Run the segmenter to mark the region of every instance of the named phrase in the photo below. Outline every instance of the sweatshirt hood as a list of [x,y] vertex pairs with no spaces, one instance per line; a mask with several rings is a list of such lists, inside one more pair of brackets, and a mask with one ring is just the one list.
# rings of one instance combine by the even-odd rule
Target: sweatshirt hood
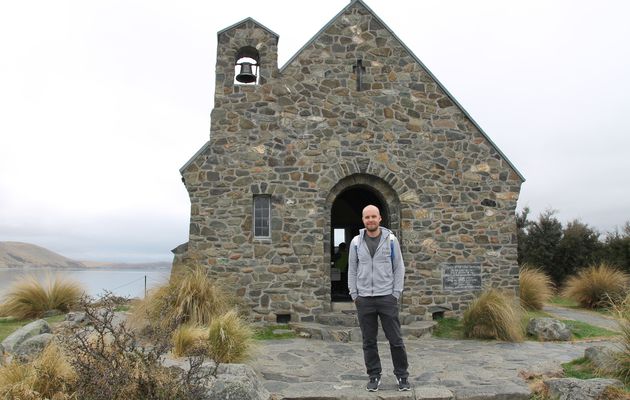
[[[382,238],[386,238],[385,239],[393,232],[387,228],[381,226],[380,228],[382,232],[381,231]],[[359,232],[360,240],[363,240],[366,230],[366,228],[362,228]]]

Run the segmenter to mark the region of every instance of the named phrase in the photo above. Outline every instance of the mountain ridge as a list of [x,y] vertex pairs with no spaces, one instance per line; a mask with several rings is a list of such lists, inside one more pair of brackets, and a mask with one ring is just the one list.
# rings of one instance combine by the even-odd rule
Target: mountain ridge
[[15,268],[30,268],[39,267],[62,268],[76,268],[87,269],[110,268],[164,268],[172,266],[170,262],[150,262],[134,263],[112,262],[80,261],[74,260],[40,246],[31,243],[12,241],[0,241],[0,269]]

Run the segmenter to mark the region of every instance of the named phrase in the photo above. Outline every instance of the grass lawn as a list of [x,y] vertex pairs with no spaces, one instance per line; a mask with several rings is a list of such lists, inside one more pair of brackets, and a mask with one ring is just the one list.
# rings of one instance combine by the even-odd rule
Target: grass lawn
[[273,331],[280,329],[286,330],[290,330],[289,325],[269,325],[271,326],[266,326],[255,329],[254,339],[259,340],[263,340],[286,339],[295,338],[296,336],[294,332],[289,332],[281,334],[274,334]]
[[[583,357],[571,361],[571,362],[562,364],[562,369],[563,367],[565,377],[570,377],[580,379],[605,378],[610,378],[619,379],[616,377],[603,373],[598,373],[596,369],[588,359]],[[624,390],[627,396],[630,392],[630,385],[625,385]]]
[[[582,339],[602,337],[610,337],[619,335],[619,333],[602,328],[593,326],[583,322],[571,320],[562,320],[572,332],[574,339]],[[453,318],[444,318],[436,321],[439,322],[434,329],[432,336],[447,339],[464,339],[463,327],[461,319]],[[524,332],[528,323],[531,318],[550,317],[552,316],[542,311],[529,311],[523,315],[521,321]],[[528,336],[525,340],[537,340]]]
[[621,334],[604,328],[594,326],[580,321],[568,320],[562,320],[572,332],[575,339],[582,339],[598,337],[608,337],[617,336]]
[[[27,324],[34,321],[34,319],[28,320],[17,320],[13,318],[9,317],[2,317],[0,320],[0,342],[4,340],[5,338],[18,329]],[[63,321],[65,318],[65,314],[44,318],[49,324]]]
[[576,309],[589,311],[593,311],[609,317],[615,317],[615,313],[610,308],[606,308],[586,309],[581,307],[578,303],[571,299],[564,298],[559,296],[555,296],[550,299],[550,303],[557,306]]
[[433,336],[435,337],[447,339],[463,339],[463,328],[461,319],[455,318],[443,318],[437,320],[437,324],[434,328],[433,332]]
[[569,299],[559,296],[555,295],[557,296],[553,296],[550,300],[550,303],[554,305],[571,308],[579,308],[579,307],[578,303],[571,299]]

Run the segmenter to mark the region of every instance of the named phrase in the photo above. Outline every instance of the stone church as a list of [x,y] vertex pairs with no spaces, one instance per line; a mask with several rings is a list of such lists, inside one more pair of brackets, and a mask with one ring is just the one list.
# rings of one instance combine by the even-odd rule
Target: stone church
[[518,294],[518,277],[515,210],[523,177],[500,150],[419,59],[362,0],[352,0],[280,69],[277,64],[278,35],[250,17],[218,32],[216,85],[209,140],[180,170],[191,201],[189,241],[175,250],[175,265],[191,257],[208,267],[209,273],[249,305],[254,320],[309,322],[349,301],[340,270],[333,267],[341,241],[347,244],[362,226],[361,209],[371,203],[380,208],[384,226],[392,229],[400,240],[406,271],[405,288],[401,303],[401,310],[419,320],[460,314],[482,288],[493,286]]

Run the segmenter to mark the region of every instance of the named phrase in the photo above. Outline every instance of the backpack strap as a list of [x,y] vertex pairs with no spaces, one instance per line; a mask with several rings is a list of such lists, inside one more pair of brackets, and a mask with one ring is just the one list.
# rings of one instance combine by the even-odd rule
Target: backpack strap
[[392,234],[390,234],[390,254],[392,266],[393,266],[394,260],[394,238]]

